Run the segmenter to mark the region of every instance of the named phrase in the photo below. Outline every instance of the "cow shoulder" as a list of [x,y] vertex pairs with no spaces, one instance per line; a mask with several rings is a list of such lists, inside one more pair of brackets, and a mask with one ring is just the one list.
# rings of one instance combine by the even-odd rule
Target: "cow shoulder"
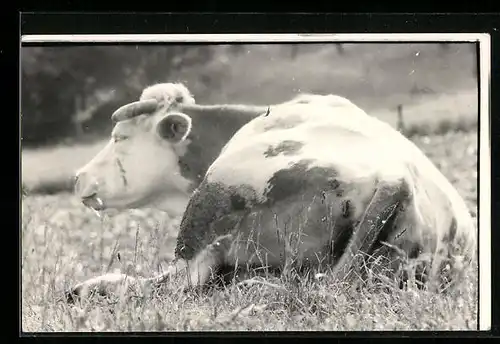
[[250,185],[227,185],[222,182],[210,182],[205,179],[195,191],[190,199],[185,211],[181,222],[180,229],[177,239],[177,246],[175,250],[175,255],[187,260],[191,259],[205,247],[219,236],[227,234],[233,230],[246,212],[255,203],[256,195],[255,191]]

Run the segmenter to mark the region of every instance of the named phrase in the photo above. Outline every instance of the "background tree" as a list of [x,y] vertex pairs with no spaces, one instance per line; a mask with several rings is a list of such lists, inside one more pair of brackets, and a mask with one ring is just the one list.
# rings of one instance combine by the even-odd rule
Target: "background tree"
[[188,46],[168,45],[160,47],[151,45],[149,46],[101,46],[23,47],[21,54],[21,94],[22,138],[24,146],[42,145],[56,142],[64,139],[81,140],[97,136],[110,129],[109,116],[118,106],[137,98],[144,87],[150,84],[168,80],[172,72],[209,61],[213,55],[213,48],[209,46]]

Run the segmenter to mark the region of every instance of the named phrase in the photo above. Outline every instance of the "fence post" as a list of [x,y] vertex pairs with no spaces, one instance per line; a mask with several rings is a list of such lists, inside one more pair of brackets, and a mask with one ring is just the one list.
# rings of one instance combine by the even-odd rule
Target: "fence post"
[[405,126],[403,116],[403,108],[402,104],[399,104],[397,107],[397,130],[403,134],[405,133]]

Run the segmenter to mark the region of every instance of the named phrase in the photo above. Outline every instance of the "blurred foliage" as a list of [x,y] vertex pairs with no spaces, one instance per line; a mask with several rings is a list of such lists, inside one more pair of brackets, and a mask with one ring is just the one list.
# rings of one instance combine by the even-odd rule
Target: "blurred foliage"
[[[173,73],[184,68],[206,63],[213,57],[213,46],[180,45],[155,46],[87,46],[23,47],[21,54],[21,105],[23,146],[30,146],[48,144],[71,138],[80,140],[84,137],[94,137],[110,130],[110,115],[116,108],[139,97],[140,93],[145,86],[170,79]],[[213,84],[215,80],[204,80]],[[92,134],[87,128],[92,127]]]

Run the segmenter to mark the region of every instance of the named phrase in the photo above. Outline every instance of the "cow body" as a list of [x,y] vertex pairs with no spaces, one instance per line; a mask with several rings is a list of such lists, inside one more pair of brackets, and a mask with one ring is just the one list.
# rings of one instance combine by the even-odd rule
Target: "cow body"
[[388,190],[381,203],[395,195],[394,201],[387,202],[373,218],[381,217],[386,208],[393,211],[381,224],[381,229],[371,228],[374,234],[364,238],[373,243],[364,246],[365,254],[395,254],[382,244],[388,242],[414,258],[427,255],[437,264],[427,266],[427,275],[435,275],[443,263],[459,265],[461,261],[469,262],[475,251],[475,230],[465,203],[447,180],[417,147],[389,126],[369,116],[349,102],[320,102],[298,103],[273,107],[268,116],[260,116],[246,125],[229,141],[208,171],[204,180],[190,200],[182,221],[176,251],[177,256],[188,261],[194,259],[209,244],[222,237],[230,239],[229,249],[220,263],[232,265],[259,264],[282,267],[290,263],[298,267],[325,262],[350,266],[356,252],[345,252],[351,246],[356,251],[365,244],[352,245],[353,233],[363,222],[378,190]]
[[[444,261],[459,270],[471,260],[476,251],[476,232],[465,203],[450,183],[416,146],[388,125],[370,116],[346,99],[335,96],[304,95],[286,103],[276,105],[256,115],[231,127],[234,132],[225,144],[213,148],[207,160],[196,167],[196,161],[185,159],[189,167],[182,174],[192,179],[200,178],[183,214],[175,252],[176,258],[167,272],[154,278],[134,279],[125,275],[104,276],[78,285],[73,291],[79,294],[92,287],[115,285],[120,281],[126,280],[148,285],[162,283],[181,272],[186,274],[185,285],[204,285],[220,267],[268,266],[277,268],[331,265],[339,279],[346,277],[351,269],[360,266],[360,253],[391,258],[403,251],[411,258],[430,257],[426,277],[438,276]],[[181,147],[191,136],[190,145],[201,137],[212,137],[215,132],[191,134],[190,115],[183,113],[187,130],[177,144]],[[198,151],[209,148],[201,142]],[[174,110],[189,109],[191,104]]]

